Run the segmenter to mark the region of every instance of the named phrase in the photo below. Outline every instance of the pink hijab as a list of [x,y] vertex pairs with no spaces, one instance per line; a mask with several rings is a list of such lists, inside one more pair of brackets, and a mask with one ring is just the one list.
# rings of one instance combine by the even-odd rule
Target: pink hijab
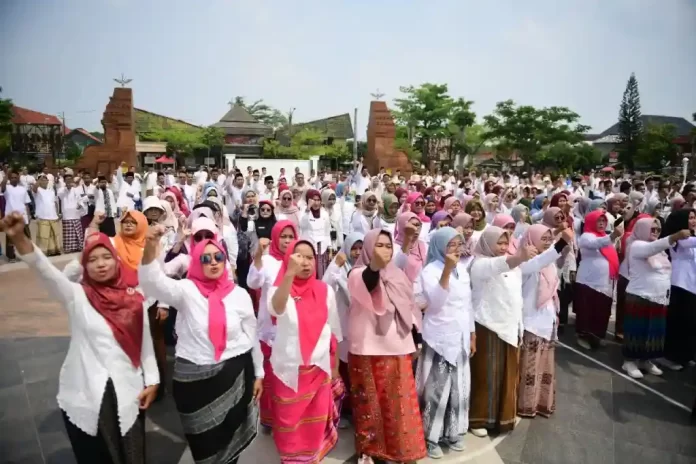
[[[492,222],[492,225],[504,229],[506,225],[512,224],[516,225],[515,220],[509,215],[507,214],[497,213]],[[512,235],[514,234],[509,234],[509,238],[508,255],[514,255],[517,251],[519,244],[519,240]]]
[[461,203],[460,199],[454,196],[449,196],[444,202],[444,208],[443,208],[446,212],[450,213],[453,203],[458,202],[460,203],[460,211],[463,211],[463,208],[461,207]]
[[[408,259],[406,267],[404,271],[412,283],[416,280],[424,265],[427,254],[427,250],[425,245],[418,237],[414,237],[415,242],[411,244],[408,255]],[[414,218],[421,220],[414,212],[406,212],[398,215],[395,231],[394,242],[399,245],[403,245],[404,230],[408,222]]]
[[[639,219],[634,225],[632,233],[626,243],[625,259],[628,259],[631,246],[635,241],[642,241],[651,242],[651,229],[658,224],[658,220],[651,217]],[[671,269],[671,264],[666,253],[663,251],[647,258],[647,261],[652,269]]]
[[[543,268],[540,272],[537,293],[537,309],[542,309],[551,301],[557,299],[557,291],[559,284],[559,279],[555,263],[551,263]],[[544,224],[534,224],[527,228],[520,241],[520,246],[532,245],[540,251],[543,247],[541,240],[544,234],[552,230]]]
[[226,347],[227,337],[227,325],[225,308],[223,300],[236,286],[229,278],[226,266],[227,259],[225,255],[222,275],[216,279],[210,279],[204,276],[201,260],[205,247],[209,244],[213,245],[221,252],[225,254],[224,248],[215,240],[208,239],[200,242],[193,247],[187,278],[193,282],[201,293],[208,301],[208,319],[209,325],[208,334],[215,351],[215,359],[219,360]]
[[409,194],[403,207],[405,208],[409,208],[408,210],[404,209],[403,211],[410,211],[415,214],[422,223],[427,223],[431,222],[430,218],[425,214],[425,208],[419,213],[414,213],[413,210],[413,203],[419,199],[424,199],[423,194],[417,191]]
[[[379,284],[372,292],[368,292],[362,280],[361,274],[349,279],[348,286],[351,297],[362,307],[372,311],[376,317],[376,333],[381,336],[386,335],[392,323],[397,323],[397,331],[402,338],[409,335],[414,324],[419,329],[422,315],[415,305],[413,297],[413,284],[404,272],[391,260],[379,273],[380,277]],[[363,241],[363,249],[355,264],[354,269],[368,266],[372,258],[378,238],[382,233],[391,239],[391,234],[376,228],[366,234]]]

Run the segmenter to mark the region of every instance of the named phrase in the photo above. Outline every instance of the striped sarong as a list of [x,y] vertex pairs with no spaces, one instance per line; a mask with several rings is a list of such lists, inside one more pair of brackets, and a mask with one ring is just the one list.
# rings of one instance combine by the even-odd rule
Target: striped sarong
[[82,250],[84,241],[84,232],[81,221],[78,219],[70,220],[62,219],[63,247],[65,253],[79,252]]
[[187,440],[196,464],[225,464],[237,458],[250,444],[257,434],[258,422],[258,409],[252,400],[255,377],[251,351],[244,354],[213,365],[197,365],[181,358],[176,359],[173,376],[173,396]]
[[469,422],[470,428],[483,428],[502,433],[512,430],[515,426],[517,403],[518,363],[518,348],[507,343],[500,339],[497,334],[480,324],[476,323],[476,333],[477,353],[470,359],[472,383]]
[[301,366],[298,375],[298,392],[293,391],[276,376],[272,376],[273,412],[273,436],[282,464],[300,464],[319,463],[334,447],[338,438],[336,427],[340,414],[336,406],[334,389],[331,377],[317,366]]
[[471,385],[469,359],[466,353],[462,350],[455,366],[449,363],[423,340],[421,353],[418,359],[418,365],[416,373],[416,384],[426,441],[436,445],[441,441],[455,442],[462,439],[468,429],[469,401],[469,396]]

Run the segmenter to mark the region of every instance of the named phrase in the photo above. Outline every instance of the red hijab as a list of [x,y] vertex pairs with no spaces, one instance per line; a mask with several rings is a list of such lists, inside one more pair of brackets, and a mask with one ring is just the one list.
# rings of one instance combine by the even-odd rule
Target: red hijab
[[[328,290],[326,283],[316,278],[316,272],[313,272],[310,277],[306,279],[294,278],[289,296],[294,299],[297,313],[301,355],[304,365],[310,364],[312,354],[318,342],[324,327],[328,320],[327,294]],[[295,240],[288,245],[282,264],[275,281],[274,286],[279,287],[287,272],[289,260],[298,244],[306,244],[315,249],[310,242],[303,240]]]
[[269,254],[278,261],[284,261],[284,255],[281,251],[279,245],[280,236],[286,228],[291,228],[294,234],[295,240],[299,238],[298,230],[294,222],[287,220],[283,220],[276,222],[271,231],[271,241],[269,249]]
[[[593,234],[597,237],[603,237],[607,235],[605,231],[599,232],[597,229],[597,223],[600,218],[607,220],[606,214],[601,210],[596,210],[587,214],[584,219],[584,232]],[[613,280],[618,277],[619,269],[619,258],[616,249],[612,243],[602,248],[600,252],[605,258],[608,261],[610,278]]]
[[[134,367],[138,368],[141,363],[141,351],[143,336],[144,321],[143,308],[144,297],[132,287],[127,284],[122,277],[124,273],[124,266],[111,242],[110,238],[102,233],[90,235],[82,253],[82,266],[84,270],[81,284],[87,298],[93,308],[104,318],[111,329],[116,340],[129,358]],[[86,270],[90,254],[98,247],[104,248],[110,252],[116,261],[116,272],[113,278],[107,282],[95,282],[88,274]]]
[[[196,244],[193,248],[187,278],[194,283],[204,298],[208,299],[208,319],[209,325],[208,334],[215,351],[215,359],[219,360],[226,347],[227,341],[227,324],[225,307],[222,300],[235,288],[234,282],[229,279],[226,265],[227,257],[223,246],[215,240],[207,239]],[[223,262],[223,274],[216,279],[210,279],[204,276],[201,257],[207,244],[212,244],[226,256]]]
[[175,186],[167,187],[166,191],[173,193],[175,197],[180,210],[187,218],[190,214],[190,211],[188,205],[183,196],[182,192],[179,187]]

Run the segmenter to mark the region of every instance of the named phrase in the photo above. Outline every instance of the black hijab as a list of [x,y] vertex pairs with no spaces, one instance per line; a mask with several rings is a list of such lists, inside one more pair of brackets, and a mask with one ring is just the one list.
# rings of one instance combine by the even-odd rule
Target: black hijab
[[[671,212],[667,218],[661,232],[661,238],[667,237],[682,230],[689,229],[689,216],[691,212],[696,212],[693,208],[683,208],[678,210]],[[676,243],[673,248],[676,249],[679,243]]]
[[260,216],[260,212],[258,217],[255,221],[255,231],[258,238],[264,238],[271,239],[271,232],[273,227],[277,221],[274,212],[274,207],[271,201],[262,201],[258,204],[260,209],[263,205],[269,206],[272,210],[271,216],[266,218]]

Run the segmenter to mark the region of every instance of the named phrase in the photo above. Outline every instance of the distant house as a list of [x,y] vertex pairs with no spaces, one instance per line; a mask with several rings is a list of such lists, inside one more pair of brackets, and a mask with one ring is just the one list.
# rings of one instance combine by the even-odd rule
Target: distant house
[[[225,135],[225,143],[222,149],[222,155],[229,154],[233,154],[241,157],[254,158],[261,156],[263,149],[263,143],[264,139],[273,135],[273,129],[269,126],[260,122],[253,117],[242,105],[235,103],[227,113],[216,123],[211,126],[222,129]],[[210,162],[206,164],[215,164]]]
[[[148,111],[142,109],[134,108],[136,138],[136,150],[139,156],[141,165],[143,166],[155,164],[156,159],[166,154],[166,142],[152,141],[142,140],[149,138],[153,133],[164,130],[175,129],[185,130],[188,129],[199,129],[202,127],[188,122]],[[194,160],[190,160],[192,166],[196,164]]]
[[73,144],[81,149],[91,145],[103,144],[103,141],[82,128],[70,129],[66,127],[64,130],[64,142],[66,146],[71,143]]
[[324,133],[326,138],[325,144],[330,145],[337,143],[345,143],[349,140],[354,138],[353,125],[349,114],[346,113],[318,120],[301,123],[293,124],[291,128],[287,126],[281,129],[276,132],[276,138],[282,145],[288,145],[290,141],[289,131],[295,134],[305,129],[313,129]]
[[[695,126],[683,117],[677,117],[654,115],[644,115],[640,117],[644,128],[651,125],[661,125],[670,124],[675,127],[676,137],[674,141],[679,147],[682,153],[694,153],[695,147],[693,146]],[[605,155],[615,159],[616,148],[619,141],[619,122],[613,125],[598,135],[598,137],[591,143]]]
[[13,116],[11,120],[12,126],[10,151],[13,156],[25,157],[30,156],[38,160],[48,156],[54,156],[62,151],[63,143],[63,123],[54,115],[47,114],[13,105],[12,110]]

